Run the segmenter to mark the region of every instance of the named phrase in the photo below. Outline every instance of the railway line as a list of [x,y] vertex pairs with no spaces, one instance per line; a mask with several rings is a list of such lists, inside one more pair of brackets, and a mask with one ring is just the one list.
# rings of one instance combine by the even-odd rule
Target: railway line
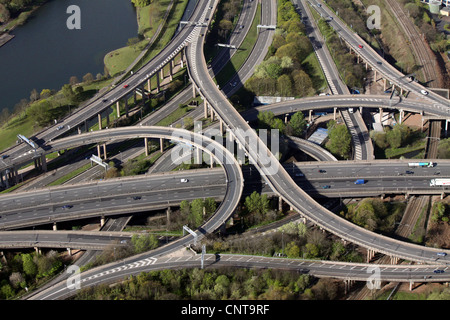
[[390,7],[391,11],[397,20],[400,26],[404,31],[404,33],[410,42],[410,48],[412,48],[416,61],[422,66],[421,70],[424,76],[424,82],[431,87],[438,88],[442,86],[441,79],[436,73],[436,69],[438,68],[436,58],[423,37],[419,33],[417,29],[406,14],[400,4],[395,0],[386,0],[386,4]]

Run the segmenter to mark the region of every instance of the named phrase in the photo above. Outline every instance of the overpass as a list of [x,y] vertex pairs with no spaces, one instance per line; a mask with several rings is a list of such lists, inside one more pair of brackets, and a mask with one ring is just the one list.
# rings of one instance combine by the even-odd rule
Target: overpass
[[[232,133],[233,137],[249,156],[250,161],[256,166],[270,187],[285,201],[293,208],[304,216],[326,230],[340,237],[373,251],[400,258],[428,263],[433,262],[436,256],[436,250],[421,246],[413,245],[370,232],[362,228],[357,227],[338,217],[328,210],[322,207],[300,188],[296,184],[285,170],[280,166],[278,161],[247,123],[222,94],[209,76],[203,54],[203,48],[204,35],[200,34],[199,30],[194,30],[197,35],[189,46],[186,54],[191,78],[201,95],[214,110],[215,114],[219,117]],[[275,7],[275,2],[271,1],[273,8]]]

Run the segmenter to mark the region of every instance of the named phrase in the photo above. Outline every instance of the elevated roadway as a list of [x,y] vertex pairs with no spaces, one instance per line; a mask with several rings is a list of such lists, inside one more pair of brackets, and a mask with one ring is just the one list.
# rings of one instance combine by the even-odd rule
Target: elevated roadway
[[[187,60],[192,80],[201,94],[225,124],[238,143],[247,153],[250,161],[256,166],[271,188],[285,201],[309,220],[313,222],[343,239],[350,241],[371,250],[400,258],[428,263],[436,261],[436,249],[428,248],[399,241],[360,228],[336,216],[328,210],[323,208],[304,191],[297,186],[272,153],[259,138],[249,125],[227,100],[213,82],[208,73],[202,50],[204,37],[200,32],[196,30],[198,37],[194,37],[194,41],[190,43],[187,52]],[[449,257],[442,260],[445,264],[450,262]],[[276,7],[274,1],[269,2],[273,4],[272,8]]]

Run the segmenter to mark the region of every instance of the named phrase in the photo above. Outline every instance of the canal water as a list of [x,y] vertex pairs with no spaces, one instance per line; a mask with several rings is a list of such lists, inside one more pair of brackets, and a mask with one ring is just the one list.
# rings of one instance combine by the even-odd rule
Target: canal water
[[[39,93],[43,89],[50,89],[59,90],[64,84],[69,83],[70,77],[75,76],[81,81],[83,76],[88,73],[92,73],[94,77],[99,73],[104,74],[104,67],[103,58],[109,52],[115,49],[126,46],[128,39],[137,36],[138,29],[135,9],[130,0],[51,0],[36,11],[34,15],[23,25],[10,32],[16,37],[0,48],[0,111],[4,108],[11,110],[23,98],[29,99],[31,90],[36,89]],[[72,21],[73,11],[67,13],[67,8],[73,4],[80,8],[80,30],[67,28],[67,20]]]

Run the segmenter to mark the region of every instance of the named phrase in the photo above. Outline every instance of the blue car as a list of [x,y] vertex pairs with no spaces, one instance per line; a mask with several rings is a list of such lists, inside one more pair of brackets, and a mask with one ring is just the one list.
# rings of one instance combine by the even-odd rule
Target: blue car
[[329,185],[325,185],[321,187],[324,189],[328,189],[332,187]]

